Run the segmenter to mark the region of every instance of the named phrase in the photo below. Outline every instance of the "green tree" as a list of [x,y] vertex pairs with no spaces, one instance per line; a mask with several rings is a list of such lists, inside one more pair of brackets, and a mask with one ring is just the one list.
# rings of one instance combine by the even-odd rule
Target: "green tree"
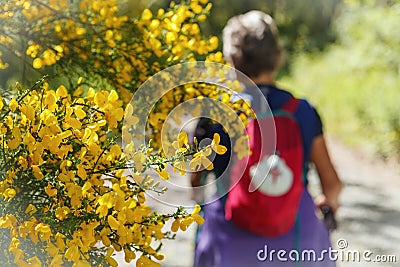
[[[229,18],[235,15],[241,14],[253,9],[258,9],[270,14],[275,19],[283,40],[284,46],[290,54],[296,52],[307,52],[317,50],[321,50],[328,44],[335,40],[335,34],[332,29],[331,25],[341,6],[343,0],[328,0],[324,1],[312,0],[306,0],[302,1],[294,0],[268,0],[264,1],[254,0],[243,1],[237,0],[232,1],[226,0],[209,1],[214,5],[210,18],[202,24],[205,33],[220,36],[223,28]],[[154,2],[153,7],[167,6],[170,1],[165,0]]]
[[400,21],[398,1],[348,1],[341,14],[334,23],[338,38],[337,42],[329,47],[325,52],[301,56],[293,66],[293,83],[302,87],[305,91],[316,103],[327,117],[327,122],[330,129],[338,132],[348,140],[360,143],[385,157],[400,153],[400,128],[399,119],[400,109],[398,103],[400,99],[398,90],[400,65],[400,37],[394,34],[397,30]]

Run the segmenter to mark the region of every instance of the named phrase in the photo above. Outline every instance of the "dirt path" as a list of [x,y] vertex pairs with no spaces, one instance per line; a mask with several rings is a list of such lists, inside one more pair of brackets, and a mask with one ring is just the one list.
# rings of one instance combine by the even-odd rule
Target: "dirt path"
[[[400,266],[400,166],[393,163],[390,164],[374,159],[359,151],[349,149],[333,139],[328,139],[332,159],[337,168],[339,174],[345,185],[341,199],[341,207],[337,215],[341,227],[332,236],[332,243],[337,246],[343,240],[347,241],[347,248],[342,251],[356,250],[359,252],[371,251],[371,263],[361,259],[360,263],[344,260],[338,263],[338,267],[363,266]],[[373,260],[380,260],[374,256],[380,257],[384,261],[385,255],[392,255],[396,256],[396,262],[378,262]]]
[[[367,266],[376,267],[400,266],[400,165],[387,164],[369,157],[364,153],[346,147],[332,138],[328,138],[328,144],[332,159],[345,186],[341,198],[341,207],[337,215],[339,229],[332,234],[332,240],[333,248],[337,250],[339,259],[337,263],[337,267]],[[193,243],[195,227],[191,226],[186,232],[178,232],[176,240],[166,242],[163,248],[166,258],[162,263],[162,267],[191,267],[193,256]],[[170,203],[179,203],[190,207],[194,203],[189,199],[187,187],[190,185],[186,177],[172,177],[174,183],[179,185],[168,192],[163,198]],[[173,211],[175,207],[163,204],[158,201],[150,200],[149,202],[152,207],[160,211]],[[313,194],[317,193],[319,185],[315,175],[310,177],[310,183]],[[396,256],[395,262],[376,262],[377,256],[388,261],[393,261]],[[120,266],[129,266],[122,263]]]

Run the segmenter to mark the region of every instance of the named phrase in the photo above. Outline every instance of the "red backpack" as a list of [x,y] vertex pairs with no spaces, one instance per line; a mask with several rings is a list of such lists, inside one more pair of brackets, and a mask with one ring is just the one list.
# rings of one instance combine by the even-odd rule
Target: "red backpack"
[[231,182],[233,186],[228,195],[225,206],[226,219],[231,220],[237,225],[250,231],[268,237],[273,237],[287,233],[295,223],[300,200],[304,188],[303,177],[303,145],[301,131],[293,115],[297,108],[299,100],[292,97],[279,109],[267,114],[257,114],[257,119],[250,121],[246,128],[249,139],[249,145],[252,153],[239,161],[231,168]]

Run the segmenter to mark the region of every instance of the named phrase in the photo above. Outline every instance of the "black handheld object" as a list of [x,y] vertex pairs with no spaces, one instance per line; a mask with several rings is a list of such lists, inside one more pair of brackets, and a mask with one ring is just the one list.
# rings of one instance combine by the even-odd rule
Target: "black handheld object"
[[337,229],[337,222],[335,218],[334,213],[331,207],[327,205],[324,205],[320,207],[320,208],[323,215],[324,221],[329,231],[332,231]]

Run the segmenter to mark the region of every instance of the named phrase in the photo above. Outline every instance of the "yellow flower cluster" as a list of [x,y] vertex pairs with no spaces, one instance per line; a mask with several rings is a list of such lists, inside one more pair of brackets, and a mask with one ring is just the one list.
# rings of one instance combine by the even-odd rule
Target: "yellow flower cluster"
[[[149,128],[153,129],[150,137],[154,142],[155,146],[162,145],[166,155],[170,155],[170,151],[175,151],[172,145],[175,138],[175,134],[169,135],[167,133],[175,133],[172,125],[181,125],[182,119],[186,113],[195,118],[204,116],[210,118],[217,123],[221,123],[232,140],[238,140],[236,146],[240,148],[244,154],[248,152],[248,147],[243,144],[238,143],[243,134],[248,118],[253,115],[252,110],[248,102],[240,98],[234,102],[231,101],[233,92],[208,83],[187,83],[187,84],[177,87],[169,91],[159,98],[152,111],[149,115]],[[233,83],[228,83],[228,88],[240,90],[240,85],[235,82]],[[205,157],[209,156],[209,153],[205,151]],[[181,103],[187,104],[181,107]],[[240,116],[236,113],[240,110]],[[159,130],[163,128],[163,131]]]
[[[162,178],[169,178],[165,169],[166,162],[171,162],[175,167],[185,163],[186,156],[201,152],[190,147],[186,133],[180,134],[174,144],[177,153],[171,158],[165,158],[153,153],[149,147],[135,148],[131,142],[130,156],[123,152],[117,142],[119,138],[119,128],[123,118],[122,102],[116,92],[90,89],[84,98],[70,96],[66,87],[62,86],[50,91],[46,82],[36,84],[33,89],[26,90],[20,89],[20,96],[7,100],[0,97],[0,235],[1,240],[0,263],[6,266],[70,266],[118,266],[112,256],[114,251],[123,251],[127,263],[138,257],[136,266],[160,266],[155,260],[162,260],[163,256],[154,247],[154,241],[169,237],[170,232],[164,230],[165,222],[174,218],[170,231],[185,230],[192,222],[203,223],[203,219],[198,214],[199,206],[190,215],[182,209],[173,214],[156,214],[145,203],[145,190],[157,190],[157,186],[151,178],[142,173],[148,169],[155,169]],[[213,149],[218,152],[223,152],[224,148],[217,143],[220,137],[216,136],[213,145],[204,149]],[[131,168],[133,173],[127,174],[125,168]],[[135,160],[131,163],[127,160],[131,157]],[[132,125],[138,121],[131,119]]]
[[[7,15],[0,18],[5,23],[0,23],[0,34],[7,33],[7,35],[0,35],[0,43],[13,51],[16,47],[12,37],[24,38],[27,45],[26,55],[32,58],[32,67],[37,69],[53,67],[52,71],[65,71],[70,79],[71,73],[87,77],[85,86],[97,87],[99,83],[110,89],[116,90],[124,104],[128,103],[135,91],[147,80],[161,70],[181,62],[193,62],[201,56],[207,62],[225,62],[221,52],[216,52],[218,45],[218,38],[214,36],[203,36],[199,24],[206,19],[212,6],[207,0],[185,0],[178,4],[173,2],[168,8],[155,10],[144,9],[138,17],[129,17],[121,11],[124,1],[81,0],[77,1],[59,0],[12,0],[0,8]],[[244,122],[249,112],[248,106],[239,102],[232,104],[229,100],[232,95],[211,84],[199,83],[185,85],[169,91],[156,104],[149,117],[149,127],[152,131],[151,138],[156,146],[161,143],[161,128],[171,110],[184,101],[195,98],[205,97],[219,100],[235,110],[244,109],[246,116],[242,115]],[[232,138],[242,135],[244,127],[235,127],[234,134]],[[224,77],[224,73],[214,69],[215,73],[211,73],[207,75]],[[205,108],[197,105],[190,111],[194,113]],[[231,89],[240,88],[238,84],[232,84]],[[216,116],[223,113],[215,107]],[[216,121],[220,122],[225,119],[216,117]],[[175,113],[175,119],[179,120],[179,114]],[[156,86],[165,87],[164,83]],[[156,96],[146,95],[151,99]],[[142,100],[144,105],[148,99]],[[7,21],[14,21],[10,25]],[[31,25],[27,29],[24,25]]]
[[[218,46],[218,39],[214,36],[207,40],[203,39],[200,33],[200,28],[197,22],[193,22],[193,18],[197,17],[197,21],[201,22],[206,19],[206,15],[210,10],[212,5],[206,1],[201,1],[202,3],[195,1],[191,1],[189,5],[182,5],[178,6],[172,4],[173,9],[166,13],[163,9],[158,10],[157,14],[153,14],[149,9],[144,10],[140,18],[136,22],[145,40],[144,44],[146,49],[156,54],[157,57],[167,56],[167,62],[177,62],[184,57],[187,51],[193,51],[201,55],[204,55],[215,50]],[[207,4],[204,8],[201,4]]]
[[[121,15],[121,7],[126,2],[122,1],[81,0],[77,1],[61,0],[12,0],[0,8],[1,19],[0,34],[0,44],[9,47],[11,51],[15,51],[15,40],[22,37],[28,45],[25,52],[32,58],[32,68],[39,69],[56,64],[62,67],[57,70],[71,70],[91,75],[97,75],[107,83],[111,84],[121,95],[125,102],[129,102],[132,93],[146,80],[159,71],[169,66],[182,62],[193,61],[199,55],[203,56],[207,55],[207,59],[216,62],[224,62],[221,53],[209,54],[218,48],[218,38],[214,36],[203,36],[200,29],[199,23],[205,20],[212,6],[207,0],[200,0],[183,1],[179,4],[172,3],[169,8],[155,11],[145,9],[138,18]],[[6,67],[4,62],[0,67]]]

